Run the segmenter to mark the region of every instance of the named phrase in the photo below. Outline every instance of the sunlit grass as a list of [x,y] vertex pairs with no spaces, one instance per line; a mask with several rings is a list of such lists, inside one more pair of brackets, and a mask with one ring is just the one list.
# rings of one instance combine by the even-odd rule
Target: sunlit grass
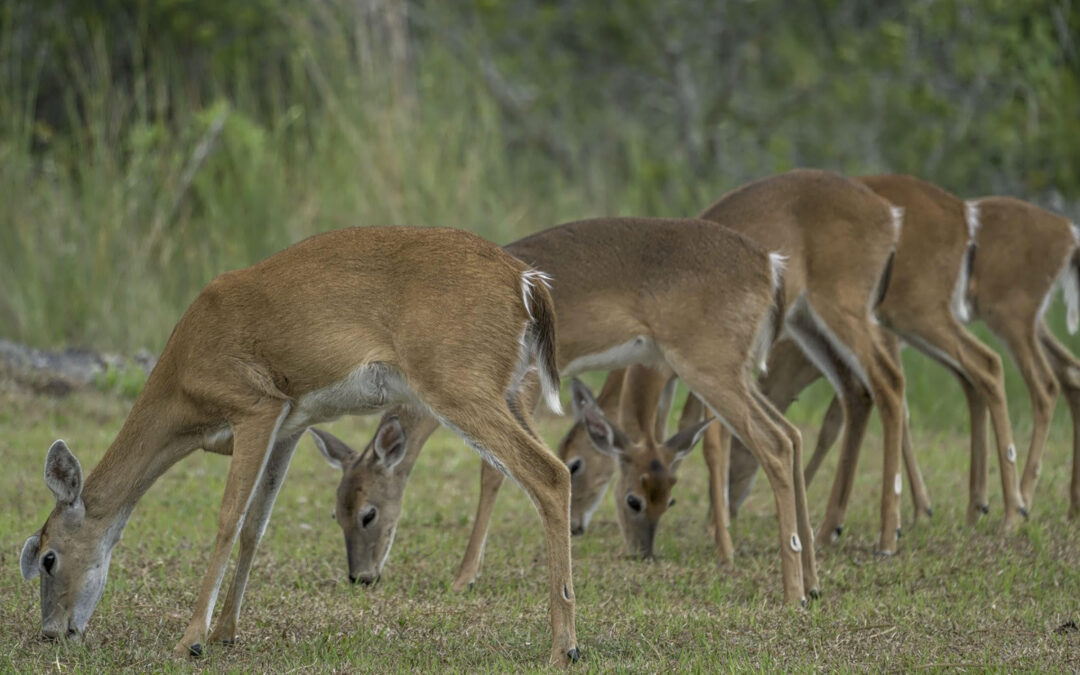
[[[45,451],[54,438],[64,436],[87,468],[95,464],[121,422],[128,404],[101,394],[55,400],[0,394],[0,456],[6,458],[0,488],[0,664],[15,670],[175,670],[193,667],[229,670],[527,670],[541,666],[549,648],[545,556],[536,513],[520,490],[508,484],[499,498],[481,577],[472,593],[456,594],[448,589],[470,528],[478,484],[478,458],[451,434],[438,432],[416,466],[393,554],[376,589],[349,586],[339,529],[330,516],[336,474],[306,440],[298,451],[256,561],[241,621],[241,643],[231,648],[216,647],[200,662],[174,661],[169,653],[185,626],[213,539],[227,459],[198,452],[167,473],[141,501],[113,558],[109,586],[82,648],[40,643],[37,584],[20,580],[17,551],[52,508],[40,475]],[[766,481],[760,480],[733,526],[735,568],[717,569],[713,546],[705,534],[705,468],[698,452],[686,460],[676,492],[678,503],[661,523],[655,564],[624,559],[610,495],[587,535],[573,539],[579,637],[585,669],[642,671],[707,670],[909,669],[936,665],[1060,671],[1077,668],[1077,634],[1056,635],[1055,628],[1078,616],[1075,597],[1079,582],[1077,525],[1066,520],[1070,431],[1059,416],[1052,432],[1035,515],[1012,537],[999,533],[1001,495],[991,491],[991,514],[973,530],[965,528],[967,441],[961,434],[915,428],[916,445],[935,507],[934,520],[913,526],[907,501],[900,554],[886,561],[875,558],[881,436],[868,437],[844,536],[837,547],[818,547],[824,597],[805,611],[782,607],[774,512]],[[830,458],[809,493],[814,523],[821,519],[833,463]],[[371,419],[339,421],[332,429],[350,441],[361,445],[372,431]],[[555,442],[565,423],[546,419],[541,425],[548,443]]]

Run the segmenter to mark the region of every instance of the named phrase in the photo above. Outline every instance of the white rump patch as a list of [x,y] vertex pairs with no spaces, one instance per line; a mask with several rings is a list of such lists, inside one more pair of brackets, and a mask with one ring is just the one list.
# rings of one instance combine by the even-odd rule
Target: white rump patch
[[1070,253],[1062,270],[1057,279],[1057,285],[1061,286],[1067,309],[1067,329],[1070,334],[1075,334],[1080,326],[1080,271],[1073,263],[1073,255],[1077,254],[1076,248],[1080,243],[1080,231],[1075,224],[1069,224],[1074,240],[1074,249]]
[[970,249],[975,246],[977,232],[980,226],[980,212],[978,200],[964,201],[964,209],[968,238],[964,251],[960,269],[953,291],[950,306],[951,312],[958,321],[965,324],[971,322],[973,313],[968,295],[968,291],[972,274]]
[[802,545],[800,540],[797,534],[792,534],[790,544],[792,550],[797,553],[802,552]]
[[1015,463],[1016,459],[1016,452],[1014,444],[1010,444],[1006,450],[1006,454],[1007,460],[1011,463]]
[[[767,370],[767,358],[772,346],[773,338],[776,333],[776,324],[785,309],[781,307],[770,307],[759,328],[755,338],[750,356],[751,361],[757,364],[761,374],[765,374]],[[778,252],[768,253],[770,267],[771,293],[771,298],[774,299],[782,281],[788,257]]]
[[901,474],[897,473],[894,478],[894,491],[897,496],[901,495],[902,491],[902,481]]

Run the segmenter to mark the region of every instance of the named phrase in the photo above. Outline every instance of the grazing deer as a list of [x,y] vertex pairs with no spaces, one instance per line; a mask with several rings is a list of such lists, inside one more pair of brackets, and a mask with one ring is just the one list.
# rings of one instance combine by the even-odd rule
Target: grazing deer
[[[725,264],[717,258],[708,273],[699,273],[682,256],[696,260],[710,251],[684,226],[663,237],[646,238],[640,243],[629,234],[593,239],[569,235],[559,227],[507,247],[510,252],[534,265],[545,264],[555,277],[553,293],[559,318],[561,373],[566,374],[656,359],[600,359],[591,354],[614,340],[602,344],[591,334],[608,331],[607,323],[641,317],[644,306],[658,306],[657,317],[642,323],[672,342],[661,347],[665,362],[723,423],[706,429],[706,438],[715,433],[761,442],[761,432],[743,427],[747,423],[718,406],[726,392],[703,395],[704,386],[716,389],[722,380],[714,374],[728,368],[730,382],[739,371],[716,360],[733,352],[723,350],[746,319],[721,321],[700,311],[723,296],[734,302],[731,274],[720,276]],[[835,276],[820,275],[821,287],[805,283],[807,258],[797,259],[778,290],[793,301],[788,303],[778,294],[777,304],[787,311],[786,328],[817,336],[811,299],[831,297],[833,289],[844,289],[834,311],[844,313],[844,334],[853,334],[868,351],[873,373],[887,372],[897,400],[902,400],[902,376],[887,354],[875,348],[869,309],[897,236],[897,217],[888,204],[863,187],[829,172],[796,171],[756,183],[735,202],[740,208],[730,216],[744,219],[744,226],[789,226],[807,218],[838,239],[858,236],[864,244],[862,256],[841,265],[815,258],[814,263],[834,270]],[[479,572],[484,540],[500,478],[489,467],[482,467],[480,504],[469,545],[453,586],[459,589],[471,584]],[[617,503],[629,547],[640,552],[639,542],[648,539],[629,532],[624,524],[648,527],[650,509],[666,508],[663,490],[655,491],[655,501],[646,505],[640,493],[618,494]],[[791,440],[796,463],[801,455],[800,435],[747,380],[737,385],[754,396],[750,411],[766,411],[769,423],[754,421],[765,432],[778,427]],[[590,442],[610,450],[615,436],[610,424],[589,424],[585,419],[580,426]],[[572,455],[564,441],[561,454],[569,462],[575,487],[595,458],[579,462],[585,449],[580,446]],[[800,512],[798,537],[784,542],[784,556],[812,538]],[[596,501],[583,500],[574,522],[584,528]],[[660,281],[673,273],[697,283],[682,282],[683,296],[678,295],[671,284]],[[806,502],[799,469],[792,478],[798,505]],[[362,469],[347,472],[343,480],[360,486],[367,480]],[[814,569],[811,545],[801,551],[807,577]],[[614,375],[601,398],[611,402],[619,380]],[[639,289],[643,283],[651,286],[641,299],[628,294],[623,288]],[[691,361],[682,354],[705,353],[710,348],[715,358]],[[783,492],[776,490],[778,510],[784,509]],[[724,462],[710,462],[710,470],[723,471]],[[787,572],[785,568],[785,596],[791,600]],[[685,252],[684,236],[693,241]],[[813,591],[817,585],[807,581],[806,588]],[[606,476],[595,489],[602,492]],[[667,417],[657,414],[657,425]],[[721,560],[726,556],[719,540]],[[670,477],[670,467],[660,467]]]
[[[964,328],[963,324],[981,311],[975,309],[968,281],[977,289],[976,275],[985,274],[989,285],[981,304],[1000,308],[994,329],[1020,345],[1023,329],[1031,336],[1027,344],[1036,344],[1035,329],[1051,285],[1075,248],[1069,224],[1058,217],[1047,225],[1058,233],[1043,245],[1063,247],[1042,258],[1030,254],[1033,239],[996,223],[1006,219],[994,214],[1000,208],[994,200],[966,204],[938,187],[912,177],[894,175],[859,178],[882,197],[905,209],[905,225],[894,263],[892,280],[877,313],[883,324],[899,337],[946,367],[959,380],[969,406],[971,421],[970,495],[966,521],[971,524],[988,511],[986,445],[987,411],[995,431],[1005,507],[1003,523],[1006,530],[1014,529],[1020,517],[1027,517],[1030,494],[1022,491],[1017,479],[1016,456],[1007,409],[1001,358]],[[791,396],[777,403],[781,409],[816,376],[793,356],[773,370]],[[811,481],[844,418],[833,401],[806,471],[806,481]],[[733,508],[746,496],[754,469],[752,457],[740,449],[733,453],[730,490],[735,497]],[[905,429],[905,459],[916,500],[916,512],[930,513],[929,502]],[[837,471],[849,495],[859,448],[846,446]],[[1037,416],[1031,456],[1040,456],[1049,420],[1049,411],[1043,421]],[[822,528],[835,527],[836,536],[841,532],[845,501],[827,516]],[[998,256],[983,251],[993,236],[1001,236]],[[1035,260],[1048,261],[1046,271],[1020,270]],[[1017,346],[1018,363],[1033,353],[1029,347]],[[979,221],[995,222],[985,233]],[[899,475],[894,488],[901,491]],[[900,349],[894,336],[892,349]]]
[[[231,549],[240,536],[240,559],[211,641],[232,641],[251,562],[297,442],[307,426],[346,414],[366,414],[394,406],[405,417],[422,411],[460,434],[466,442],[513,477],[528,493],[542,517],[549,557],[553,663],[564,664],[577,659],[570,554],[568,472],[513,407],[523,376],[535,366],[548,405],[559,409],[553,307],[542,274],[471,233],[446,229],[354,228],[311,237],[247,269],[223,274],[208,285],[183,315],[113,444],[84,482],[80,465],[63,441],[56,441],[46,457],[45,480],[57,503],[41,530],[26,541],[20,560],[24,578],[41,575],[42,633],[49,638],[80,638],[103,591],[112,552],[138,499],[169,466],[198,448],[232,456],[218,522],[217,538],[189,625],[175,650],[179,654],[201,654]],[[374,449],[379,461],[390,466],[402,454],[400,430],[382,433]]]
[[[786,602],[798,602],[818,592],[812,537],[801,476],[801,437],[760,395],[752,380],[752,367],[768,349],[779,326],[776,313],[783,260],[746,237],[714,223],[695,220],[633,219],[596,219],[565,224],[533,235],[506,247],[507,252],[552,274],[552,293],[558,318],[559,372],[570,375],[587,370],[617,368],[636,363],[663,364],[679,376],[732,432],[742,437],[761,462],[774,489],[778,513],[784,595]],[[410,464],[434,425],[405,425],[407,459],[398,464],[394,499],[379,503],[369,486],[381,478],[377,467],[321,433],[319,447],[345,469],[338,493],[337,513],[349,515],[342,503],[351,494],[363,495],[364,509],[397,518]],[[503,475],[488,463],[483,463],[481,500],[469,545],[454,586],[463,589],[478,575],[489,518]],[[624,439],[600,422],[583,427],[590,441],[616,456],[626,450]],[[372,548],[376,559],[385,559],[390,541],[374,532],[368,536],[361,523],[360,536],[349,541],[349,548]],[[883,210],[883,226],[892,231],[887,207],[866,190],[860,197]],[[534,401],[527,389],[516,412],[527,419]],[[792,185],[793,199],[813,199],[814,180],[803,191]],[[630,494],[620,497],[632,512]],[[644,518],[641,508],[629,516],[633,519]],[[390,419],[385,416],[376,438]],[[353,523],[341,523],[348,533]]]
[[[894,551],[900,526],[898,492],[895,488],[901,453],[911,451],[904,434],[903,383],[896,343],[871,319],[870,310],[893,281],[881,275],[887,257],[880,258],[877,277],[860,268],[861,259],[848,255],[850,242],[858,241],[873,256],[876,245],[888,257],[896,241],[895,229],[859,231],[848,222],[834,223],[834,214],[785,199],[771,179],[753,183],[726,195],[701,216],[744,232],[785,254],[790,259],[784,295],[790,300],[785,312],[785,328],[794,340],[779,340],[770,354],[761,389],[782,412],[802,389],[825,372],[839,393],[852,421],[845,430],[845,447],[858,447],[865,432],[872,400],[881,405],[886,447],[880,549],[884,554]],[[731,561],[733,550],[728,530],[730,509],[718,505],[728,503],[728,475],[740,455],[729,456],[730,434],[723,428],[706,434],[703,449],[710,474],[713,532],[721,563]],[[666,374],[630,368],[624,376],[622,419],[644,416],[651,403],[649,396],[627,396],[627,387],[634,386],[649,391],[661,385]],[[602,486],[597,502],[612,472],[610,465],[594,461],[594,454],[582,453],[575,460],[588,471],[572,469],[572,491],[580,484]],[[839,476],[833,491],[826,521],[818,533],[835,539],[850,492],[849,476]],[[870,192],[855,184],[843,191],[835,187],[822,198],[851,203],[853,194]],[[679,426],[683,428],[700,417],[701,407],[691,395]],[[832,175],[798,171],[795,175],[822,177]],[[962,256],[967,237],[960,239],[957,257]],[[584,515],[571,511],[572,522],[580,522]],[[883,203],[872,199],[880,215]],[[674,457],[663,468],[673,470]],[[642,440],[630,433],[631,443]]]
[[[1058,389],[1063,392],[1073,420],[1073,460],[1069,514],[1073,519],[1080,514],[1080,362],[1054,337],[1043,318],[1054,290],[1060,286],[1067,304],[1067,329],[1074,334],[1080,319],[1080,231],[1065,218],[1028,203],[1011,198],[989,197],[966,202],[966,211],[975,232],[974,258],[969,281],[961,288],[967,312],[961,315],[964,320],[981,319],[1003,343],[1018,367],[1031,396],[1033,430],[1020,488],[1021,500],[1030,511]],[[986,433],[987,401],[968,395],[972,421],[972,486],[987,484]],[[839,423],[832,413],[827,418],[810,466],[816,466],[831,447]],[[913,457],[907,458],[916,476],[919,472]],[[748,465],[754,461],[749,452],[743,455]],[[986,503],[974,500],[985,511]]]

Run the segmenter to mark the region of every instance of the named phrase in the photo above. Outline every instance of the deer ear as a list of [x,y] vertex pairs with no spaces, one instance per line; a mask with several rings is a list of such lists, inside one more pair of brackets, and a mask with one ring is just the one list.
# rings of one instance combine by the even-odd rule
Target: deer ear
[[406,435],[398,417],[396,415],[388,418],[381,423],[374,439],[374,451],[384,469],[391,470],[401,462],[405,455],[406,443]]
[[673,453],[672,470],[674,470],[675,465],[687,456],[704,434],[709,425],[717,419],[713,417],[703,422],[687,426],[669,438],[664,444],[668,451]]
[[625,439],[621,431],[609,422],[586,385],[575,377],[572,381],[572,406],[576,420],[583,425],[594,448],[602,453],[614,456],[622,455],[626,446]]
[[584,410],[588,407],[597,405],[594,397],[589,387],[576,377],[571,380],[571,407],[573,415],[577,421],[582,421]]
[[47,455],[44,474],[45,482],[54,495],[59,505],[72,506],[77,503],[81,495],[82,485],[82,472],[80,464],[63,440],[57,440],[51,446]]
[[39,551],[40,535],[35,533],[27,539],[21,553],[20,563],[21,571],[24,580],[30,580],[36,577],[39,571],[37,560]]
[[331,466],[342,470],[351,464],[356,454],[346,443],[328,432],[315,427],[309,427],[309,431],[317,447],[324,458]]

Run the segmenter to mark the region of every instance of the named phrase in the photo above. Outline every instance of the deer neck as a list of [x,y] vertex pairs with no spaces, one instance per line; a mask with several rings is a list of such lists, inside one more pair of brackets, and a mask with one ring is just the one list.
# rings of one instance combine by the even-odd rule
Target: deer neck
[[619,408],[619,424],[630,439],[639,439],[649,437],[653,434],[656,424],[657,407],[662,396],[669,376],[658,369],[645,366],[635,366],[628,369],[621,392]]
[[171,408],[171,396],[159,397],[150,382],[136,401],[115,439],[103,457],[86,478],[82,495],[87,517],[103,526],[113,544],[118,539],[136,503],[155,481],[178,460],[200,446],[201,437],[191,434],[181,434],[176,414]]

